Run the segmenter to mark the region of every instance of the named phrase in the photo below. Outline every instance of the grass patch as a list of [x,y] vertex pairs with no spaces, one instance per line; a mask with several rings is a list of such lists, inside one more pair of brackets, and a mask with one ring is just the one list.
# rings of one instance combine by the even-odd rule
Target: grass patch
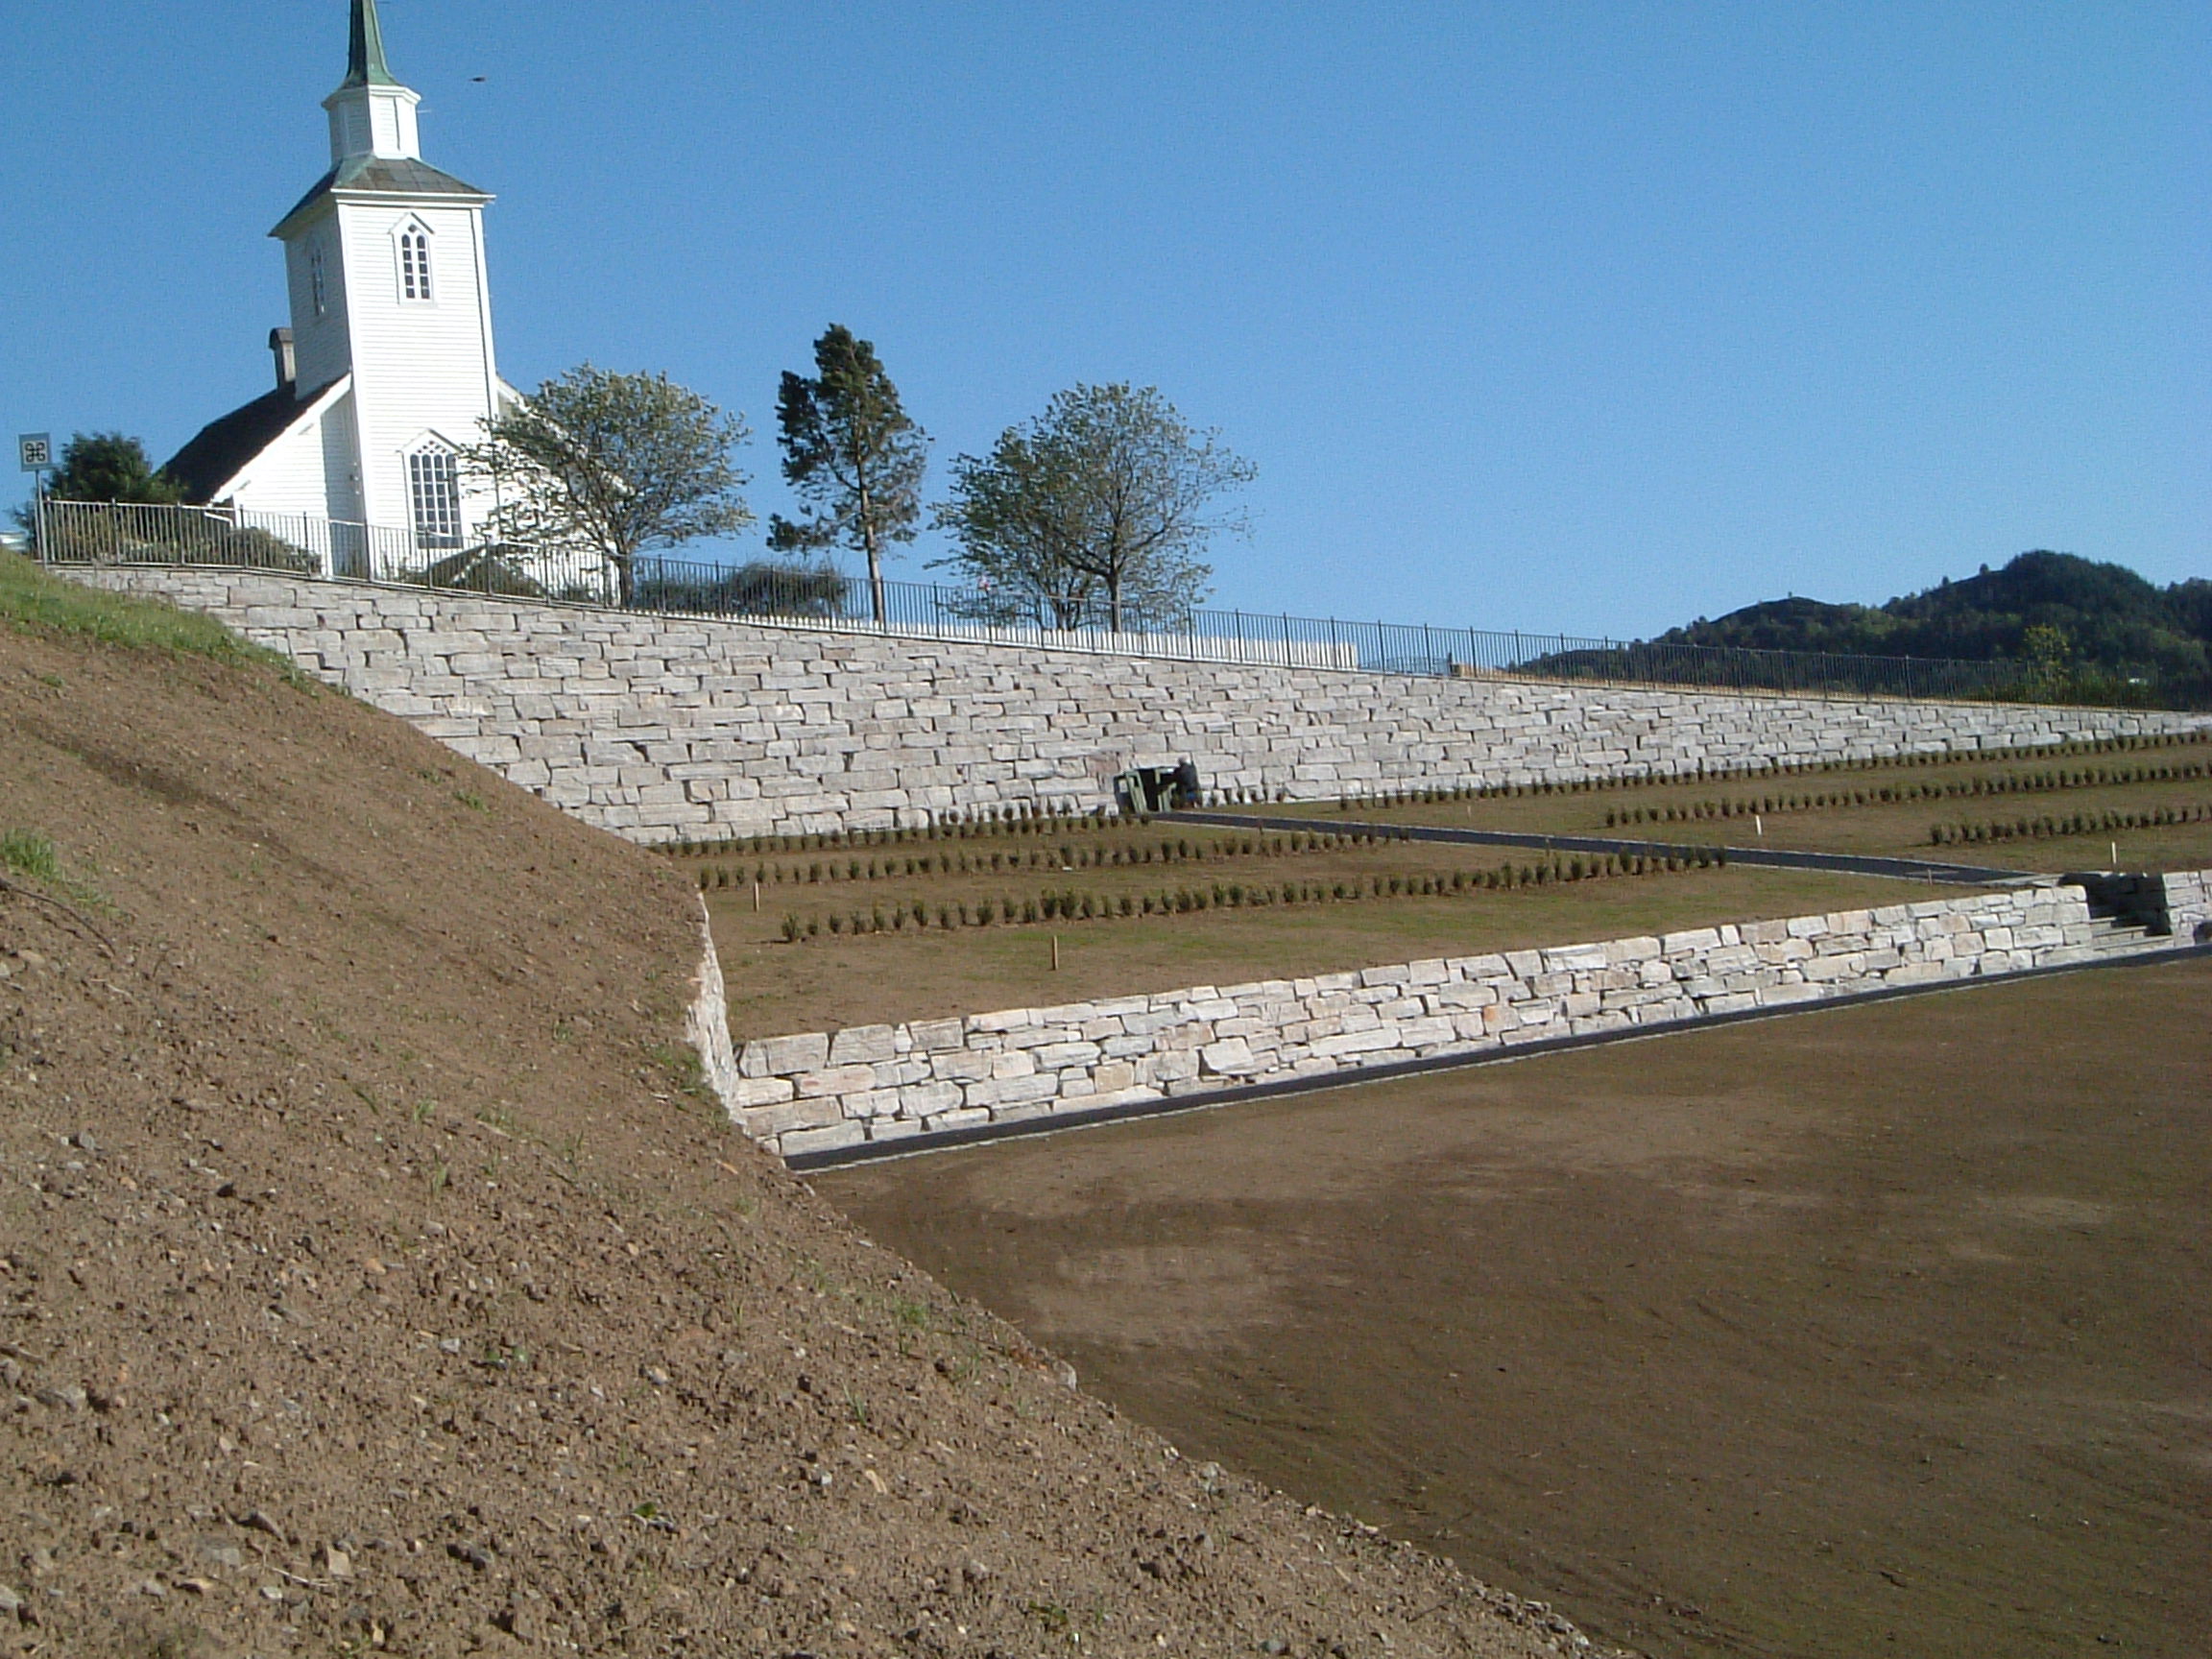
[[319,685],[278,654],[246,641],[219,622],[156,600],[99,589],[54,575],[18,554],[0,554],[0,621],[19,630],[84,638],[126,648],[203,657],[228,664],[273,669],[301,687]]
[[13,828],[0,830],[0,876],[22,878],[65,895],[75,903],[96,911],[109,908],[109,901],[96,885],[72,876],[64,867],[60,853],[50,838],[35,830]]
[[58,882],[61,879],[58,854],[50,839],[34,831],[11,829],[0,832],[0,868],[11,874],[47,882]]

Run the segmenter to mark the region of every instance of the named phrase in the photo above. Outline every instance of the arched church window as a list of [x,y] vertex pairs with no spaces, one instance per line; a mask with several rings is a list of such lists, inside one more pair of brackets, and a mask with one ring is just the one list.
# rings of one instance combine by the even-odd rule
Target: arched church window
[[403,300],[427,301],[432,298],[429,238],[426,230],[412,227],[399,233],[399,250],[401,292]]
[[458,548],[462,543],[459,484],[455,456],[442,447],[426,447],[407,455],[409,485],[414,525],[419,544],[425,548],[444,549]]

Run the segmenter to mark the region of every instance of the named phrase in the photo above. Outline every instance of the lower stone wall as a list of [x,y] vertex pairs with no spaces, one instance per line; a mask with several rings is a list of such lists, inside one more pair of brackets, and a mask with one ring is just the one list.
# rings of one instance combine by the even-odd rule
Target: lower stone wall
[[1209,790],[1314,801],[1402,788],[1727,772],[1918,755],[1958,754],[2212,730],[2212,716],[2155,711],[1810,697],[1373,673],[1305,664],[1203,662],[1080,650],[701,620],[238,569],[111,566],[60,568],[98,586],[153,593],[207,613],[595,826],[645,842],[893,828],[1013,807],[1090,809],[1111,804],[1111,778],[1131,766],[1193,761]]
[[2166,876],[2163,879],[2166,923],[2176,944],[2212,945],[2212,872],[2193,872]]
[[[1678,1024],[1730,1014],[2093,960],[2098,931],[2081,887],[2037,886],[1895,905],[1537,950],[1415,962],[1357,972],[770,1038],[742,1045],[734,1092],[737,1119],[750,1136],[787,1158],[931,1133],[1215,1093],[1249,1085],[1328,1076],[1548,1040]],[[2168,877],[2174,947],[2191,945],[2205,920],[2207,875]]]

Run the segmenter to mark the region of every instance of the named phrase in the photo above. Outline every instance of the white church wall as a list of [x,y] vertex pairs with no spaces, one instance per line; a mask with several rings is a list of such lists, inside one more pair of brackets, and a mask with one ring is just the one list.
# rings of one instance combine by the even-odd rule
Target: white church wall
[[347,401],[342,392],[317,414],[302,405],[302,420],[256,457],[240,476],[231,495],[236,504],[252,512],[321,517],[329,516],[326,483],[330,439],[328,428],[335,404]]
[[[293,237],[287,244],[287,276],[298,384],[308,397],[346,373],[350,367],[345,252],[336,230],[335,214],[326,214],[303,233]],[[313,263],[320,252],[323,266],[323,304],[316,305]]]
[[359,444],[354,399],[349,389],[333,402],[321,424],[325,457],[323,482],[329,503],[326,515],[337,523],[365,523],[358,459]]
[[[495,375],[473,210],[381,199],[372,204],[342,204],[338,212],[348,268],[356,419],[360,429],[363,516],[372,523],[404,526],[414,522],[405,466],[405,453],[433,432],[454,445],[476,442],[490,411]],[[402,228],[417,223],[430,235],[431,298],[407,300],[402,293],[397,240]]]

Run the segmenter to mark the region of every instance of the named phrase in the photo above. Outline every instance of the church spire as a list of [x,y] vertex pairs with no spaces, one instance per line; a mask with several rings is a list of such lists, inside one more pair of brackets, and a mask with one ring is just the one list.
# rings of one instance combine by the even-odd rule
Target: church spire
[[397,85],[387,65],[375,0],[352,0],[348,75],[341,88]]
[[335,166],[355,158],[420,159],[416,114],[420,96],[395,80],[387,63],[375,0],[352,0],[348,76],[324,104],[330,114],[331,155]]

